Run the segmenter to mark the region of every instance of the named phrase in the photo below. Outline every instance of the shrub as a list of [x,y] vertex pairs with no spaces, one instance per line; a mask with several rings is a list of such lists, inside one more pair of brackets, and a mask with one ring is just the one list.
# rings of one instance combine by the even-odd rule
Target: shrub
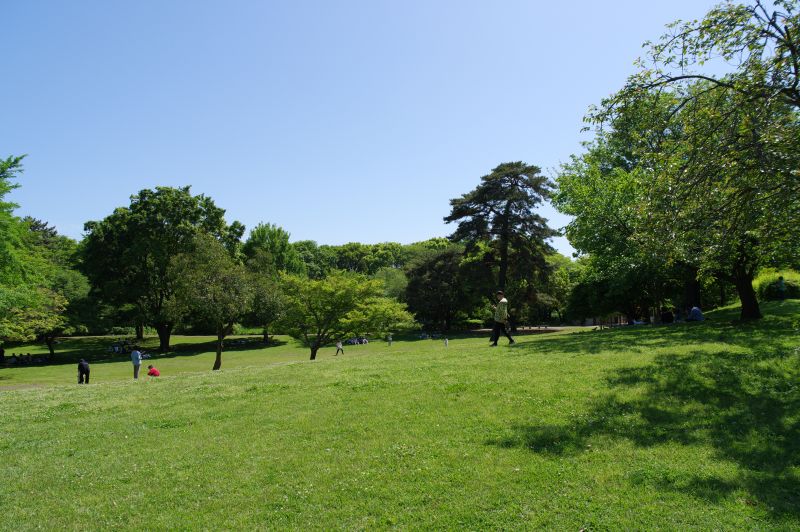
[[786,290],[785,294],[785,298],[800,299],[800,273],[790,270],[777,271],[773,270],[768,270],[759,274],[756,278],[753,283],[758,299],[762,301],[776,300],[780,298],[778,287],[778,277],[783,276]]
[[109,329],[109,334],[115,336],[134,336],[136,332],[134,327],[122,327],[116,326]]

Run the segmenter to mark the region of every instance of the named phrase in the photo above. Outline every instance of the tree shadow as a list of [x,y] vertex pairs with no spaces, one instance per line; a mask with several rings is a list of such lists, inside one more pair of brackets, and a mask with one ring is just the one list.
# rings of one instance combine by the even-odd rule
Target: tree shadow
[[586,452],[595,437],[627,440],[640,447],[670,444],[711,446],[719,458],[737,463],[742,472],[735,480],[689,476],[673,479],[658,474],[655,479],[628,478],[632,483],[645,482],[659,490],[676,490],[714,501],[737,489],[745,489],[754,503],[762,503],[770,513],[800,516],[800,478],[796,469],[800,461],[800,356],[795,350],[788,354],[780,349],[758,348],[753,354],[737,355],[724,350],[715,352],[695,351],[687,355],[664,354],[656,356],[652,364],[642,367],[627,367],[612,372],[607,378],[610,392],[589,404],[588,412],[573,422],[559,425],[512,425],[507,436],[486,442],[503,448],[524,448],[539,454],[559,456]]
[[754,350],[767,355],[779,355],[784,348],[775,339],[786,336],[799,326],[800,302],[782,305],[766,304],[766,310],[770,312],[763,320],[744,322],[728,319],[735,314],[730,311],[713,314],[709,320],[701,323],[681,323],[666,325],[623,326],[611,329],[583,331],[550,337],[543,337],[532,342],[519,343],[513,353],[518,356],[564,353],[572,353],[576,356],[597,354],[603,352],[622,351],[632,353],[646,353],[656,348],[690,346],[697,343],[720,342],[738,347]]
[[[113,342],[112,338],[96,337],[83,338],[77,337],[69,339],[69,347],[56,350],[55,356],[51,360],[35,364],[0,365],[0,373],[3,369],[18,368],[30,368],[76,364],[80,359],[85,359],[92,364],[103,364],[130,361],[130,353],[117,354],[109,352],[108,348]],[[171,345],[171,350],[165,353],[157,353],[157,339],[149,338],[140,344],[153,360],[194,356],[216,351],[216,340],[211,340],[204,342],[176,342]],[[264,343],[260,335],[254,336],[230,338],[225,340],[223,354],[227,352],[237,352],[276,347],[287,345],[287,341],[271,337],[268,344]]]

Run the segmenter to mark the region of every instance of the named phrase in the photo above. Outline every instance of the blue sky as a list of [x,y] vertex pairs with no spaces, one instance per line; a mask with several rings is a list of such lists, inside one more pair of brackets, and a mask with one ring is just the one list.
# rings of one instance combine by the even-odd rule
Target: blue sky
[[[17,213],[47,220],[63,233],[80,239],[84,222],[105,217],[137,191],[159,185],[192,185],[193,192],[211,196],[229,215],[251,228],[260,221],[279,224],[292,234],[292,240],[314,239],[321,244],[394,241],[406,243],[449,234],[454,228],[441,222],[449,212],[449,200],[471,190],[498,163],[522,160],[551,173],[590,137],[580,131],[586,109],[623,85],[645,40],[658,38],[668,21],[701,17],[715,2],[699,0],[586,2],[482,1],[205,1],[52,1],[6,2],[0,44],[5,72],[1,86],[0,156],[28,154],[22,180],[11,198],[22,206]],[[548,207],[541,210],[555,228],[568,220]],[[562,253],[572,252],[564,238],[553,242]]]

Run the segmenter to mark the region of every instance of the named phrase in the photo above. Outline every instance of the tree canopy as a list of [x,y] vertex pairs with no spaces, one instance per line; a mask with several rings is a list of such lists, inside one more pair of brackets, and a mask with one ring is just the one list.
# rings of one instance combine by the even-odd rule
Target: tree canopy
[[174,293],[174,280],[168,274],[168,267],[173,257],[192,250],[195,235],[200,231],[211,235],[231,252],[234,252],[245,229],[238,221],[227,224],[224,218],[225,211],[214,204],[213,200],[203,195],[193,196],[188,186],[183,188],[158,187],[154,190],[146,189],[131,197],[130,206],[118,208],[103,220],[87,222],[85,226],[86,236],[83,243],[83,268],[94,288],[108,301],[116,305],[133,304],[138,311],[138,320],[152,325],[158,331],[161,351],[167,351],[171,333],[178,318],[171,314],[169,303]]
[[310,359],[314,360],[319,349],[334,340],[361,334],[380,334],[408,326],[414,319],[406,310],[404,305],[396,301],[383,297],[383,288],[380,281],[368,279],[361,275],[347,272],[335,271],[324,279],[317,280],[285,274],[281,278],[286,305],[281,324],[288,333],[310,349]]

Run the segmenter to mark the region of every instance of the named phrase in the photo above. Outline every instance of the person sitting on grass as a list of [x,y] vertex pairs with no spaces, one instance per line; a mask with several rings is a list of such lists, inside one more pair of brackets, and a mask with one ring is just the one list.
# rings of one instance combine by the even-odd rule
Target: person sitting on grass
[[692,321],[701,322],[705,320],[704,316],[700,308],[694,305],[689,312],[688,316],[686,319],[687,322]]
[[150,377],[159,377],[160,373],[158,369],[157,369],[152,365],[148,365],[148,371],[147,375]]

